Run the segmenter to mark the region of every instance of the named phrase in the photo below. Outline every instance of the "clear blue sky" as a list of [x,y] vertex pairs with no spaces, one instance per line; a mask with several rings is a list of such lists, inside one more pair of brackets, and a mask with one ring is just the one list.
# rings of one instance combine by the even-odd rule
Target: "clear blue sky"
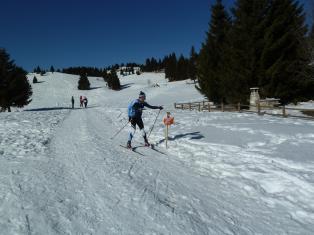
[[[116,63],[135,62],[143,63],[146,58],[153,56],[158,58],[174,51],[178,54],[188,55],[192,44],[198,50],[204,40],[210,17],[210,6],[215,0],[86,0],[1,0],[0,29],[0,47],[4,47],[18,64],[26,69],[31,70],[38,65],[44,68],[49,68],[51,64],[57,68],[82,65],[101,67]],[[223,0],[224,4],[228,7],[232,6],[234,0]],[[307,4],[308,0],[301,0]]]

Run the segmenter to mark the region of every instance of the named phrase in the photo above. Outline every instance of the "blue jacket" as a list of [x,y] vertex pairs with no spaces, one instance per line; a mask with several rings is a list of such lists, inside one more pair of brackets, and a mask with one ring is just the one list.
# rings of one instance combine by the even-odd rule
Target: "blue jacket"
[[159,109],[159,106],[152,106],[145,102],[141,103],[138,98],[129,104],[128,109],[128,116],[131,118],[141,118],[142,114],[142,109],[143,111],[144,107],[147,107],[151,109]]

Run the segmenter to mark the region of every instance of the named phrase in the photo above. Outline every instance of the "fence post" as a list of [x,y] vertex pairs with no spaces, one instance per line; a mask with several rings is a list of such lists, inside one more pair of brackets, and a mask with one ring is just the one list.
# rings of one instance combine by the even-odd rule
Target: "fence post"
[[176,110],[176,103],[174,103],[174,107]]
[[184,106],[185,105],[181,104],[181,109],[184,110]]
[[210,103],[209,101],[208,104],[208,112],[211,112]]
[[201,103],[199,103],[199,113],[201,110]]
[[241,110],[241,106],[239,101],[238,106],[238,112],[242,111]]
[[191,105],[191,101],[189,104],[189,110],[192,110]]
[[259,116],[261,113],[261,108],[259,100],[257,103],[258,113]]
[[284,104],[282,108],[283,116],[283,117],[287,117],[286,113],[286,109]]
[[202,111],[203,110],[205,109],[205,101],[203,101]]
[[221,102],[221,111],[224,112],[224,104],[225,103]]

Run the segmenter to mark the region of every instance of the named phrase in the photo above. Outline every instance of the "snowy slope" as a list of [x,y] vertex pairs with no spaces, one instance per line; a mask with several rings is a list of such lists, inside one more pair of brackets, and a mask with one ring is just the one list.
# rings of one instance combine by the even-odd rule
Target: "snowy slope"
[[[41,83],[33,85],[33,102],[21,112],[0,113],[0,234],[313,234],[314,227],[314,122],[295,119],[287,119],[238,113],[203,113],[173,110],[173,103],[178,102],[203,99],[194,87],[185,82],[167,83],[163,74],[145,73],[139,76],[134,75],[121,78],[124,89],[118,92],[107,89],[101,78],[89,78],[93,89],[83,92],[76,89],[78,76],[56,73],[45,76],[36,76]],[[113,140],[109,138],[127,122],[126,108],[129,102],[137,96],[140,90],[146,92],[148,102],[153,105],[164,105],[166,109],[160,116],[150,139],[162,153],[141,147],[142,140],[139,134],[135,137],[134,145],[143,156],[120,147],[127,139],[127,128]],[[165,148],[162,119],[168,109],[174,114],[176,123],[170,130],[169,150]],[[154,110],[144,110],[144,120],[147,130],[151,127],[158,111]],[[89,108],[81,110],[78,106],[79,95],[86,95],[89,99]],[[72,95],[76,98],[76,109],[70,110],[70,99]]]

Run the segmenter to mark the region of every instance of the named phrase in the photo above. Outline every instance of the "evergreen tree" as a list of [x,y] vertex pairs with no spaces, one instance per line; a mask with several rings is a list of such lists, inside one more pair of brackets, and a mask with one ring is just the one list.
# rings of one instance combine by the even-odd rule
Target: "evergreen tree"
[[314,23],[313,23],[307,40],[308,50],[310,53],[311,59],[310,57],[311,61],[311,64],[314,65]]
[[115,90],[120,90],[121,88],[120,82],[116,72],[114,69],[111,73],[112,79],[112,89]]
[[306,35],[307,29],[305,25],[305,15],[302,7],[299,3],[292,0],[273,0],[271,3],[268,14],[266,18],[266,32],[264,36],[265,42],[261,57],[261,66],[263,74],[259,81],[259,85],[264,96],[280,98],[282,103],[286,103],[304,98],[306,87],[312,83],[306,75],[306,72],[309,71],[310,57],[311,59],[310,51],[306,51]]
[[234,21],[232,29],[228,35],[227,48],[226,52],[227,56],[224,59],[225,72],[223,75],[223,87],[225,88],[224,95],[227,102],[234,103],[240,102],[243,103],[248,103],[249,88],[258,86],[259,81],[262,74],[260,70],[260,59],[264,44],[265,24],[265,20],[269,6],[270,0],[261,0],[257,1],[245,0],[237,0],[235,4],[235,8],[233,9]]
[[173,53],[169,55],[164,62],[165,64],[165,70],[166,78],[168,78],[170,82],[173,81],[174,81],[178,78],[176,77],[177,73],[177,58],[175,53]]
[[50,72],[54,73],[55,71],[54,67],[52,65],[50,68]]
[[113,68],[110,72],[106,77],[105,79],[107,82],[109,88],[115,90],[120,90],[121,88],[120,82],[115,69]]
[[36,77],[37,76],[34,76],[33,81],[34,85],[36,83],[38,83],[38,81]]
[[20,67],[16,66],[12,60],[10,60],[10,57],[4,49],[0,49],[0,106],[2,111],[9,110],[7,111],[11,112],[11,107],[23,107],[31,102],[30,98],[32,94],[32,89],[27,79],[26,75],[26,71]]
[[41,73],[41,69],[38,65],[33,71],[35,73],[40,74]]
[[157,71],[158,69],[158,63],[156,59],[155,58],[151,58],[151,67],[150,71],[153,72]]
[[146,72],[150,72],[151,70],[151,62],[149,58],[147,58],[145,63],[144,70]]
[[186,60],[182,54],[179,58],[176,68],[176,72],[175,79],[176,81],[180,80],[184,80],[188,79],[188,71],[189,61],[187,59]]
[[72,67],[68,68],[64,68],[62,71],[64,73],[72,74],[77,75],[85,74],[89,76],[100,77],[104,76],[103,75],[103,70],[101,68],[89,67]]
[[90,83],[88,79],[86,74],[82,74],[79,79],[78,84],[78,89],[81,90],[89,90],[90,88]]
[[195,50],[194,46],[192,46],[190,54],[189,66],[188,73],[188,77],[191,79],[195,82],[196,78],[196,73],[197,69],[196,71],[197,54],[195,51]]
[[230,29],[231,25],[230,17],[228,15],[223,5],[221,0],[217,0],[216,4],[212,6],[211,11],[211,20],[209,25],[209,29],[207,33],[207,37],[205,42],[202,46],[198,60],[198,66],[197,70],[199,83],[199,90],[210,100],[216,102],[220,102],[225,95],[224,82],[224,62],[226,55],[225,51],[228,31]]

